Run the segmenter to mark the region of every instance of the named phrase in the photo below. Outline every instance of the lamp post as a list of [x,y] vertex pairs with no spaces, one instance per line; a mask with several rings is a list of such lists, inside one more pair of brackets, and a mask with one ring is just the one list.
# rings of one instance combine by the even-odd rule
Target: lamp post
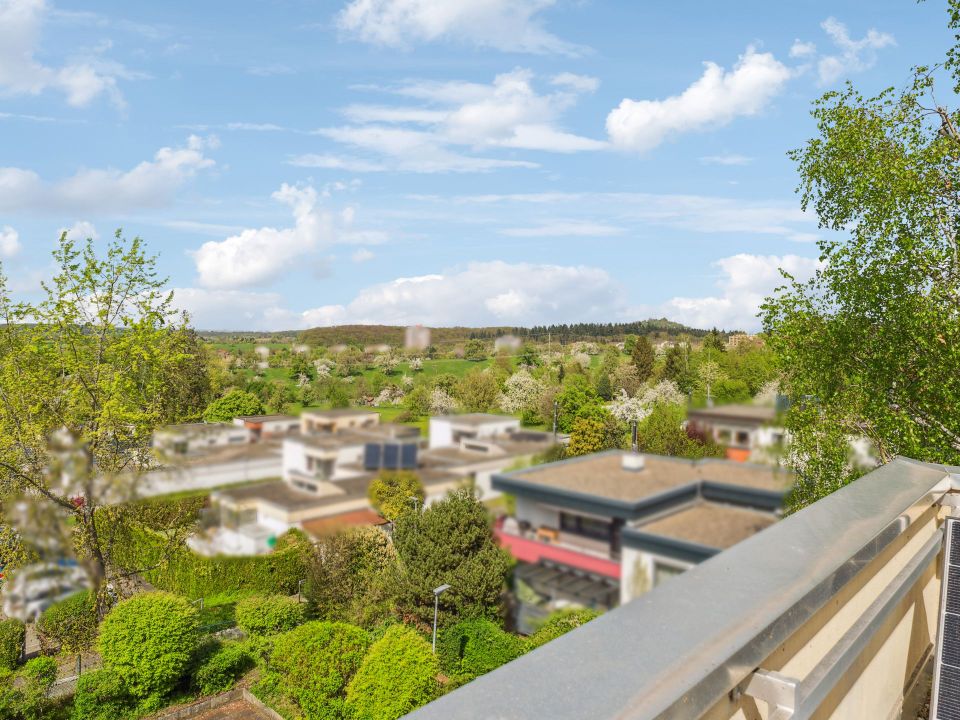
[[432,650],[434,655],[436,652],[437,623],[438,613],[438,603],[440,594],[441,594],[452,587],[448,584],[444,584],[434,589],[433,591],[435,598],[435,607],[433,627]]

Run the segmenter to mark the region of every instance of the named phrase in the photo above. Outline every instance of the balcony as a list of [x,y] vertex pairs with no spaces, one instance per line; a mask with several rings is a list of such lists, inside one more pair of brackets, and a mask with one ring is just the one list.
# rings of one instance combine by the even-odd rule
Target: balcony
[[585,546],[563,541],[566,533],[559,533],[557,542],[545,542],[506,532],[501,528],[495,529],[495,535],[501,546],[508,550],[513,557],[523,562],[535,564],[545,560],[557,564],[564,565],[598,575],[616,579],[620,578],[621,567],[619,561],[610,557],[609,553],[603,554]]
[[956,502],[955,488],[960,488],[960,469],[898,459],[813,505],[717,555],[650,592],[579,629],[443,697],[409,716],[415,720],[555,718],[561,720],[732,718],[779,720],[810,718],[880,719],[917,716],[913,714],[926,693],[939,609],[942,524]]

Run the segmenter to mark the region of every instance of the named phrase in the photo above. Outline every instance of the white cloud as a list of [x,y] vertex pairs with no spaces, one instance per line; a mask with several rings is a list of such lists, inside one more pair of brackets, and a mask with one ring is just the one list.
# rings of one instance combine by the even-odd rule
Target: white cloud
[[[123,106],[123,98],[117,86],[117,78],[130,75],[117,63],[103,63],[91,58],[73,60],[60,67],[53,67],[42,64],[35,58],[41,26],[48,11],[45,0],[0,0],[0,93],[37,95],[49,89],[56,89],[65,94],[69,104],[78,107],[85,106],[100,95],[107,95],[116,106]],[[96,50],[106,50],[106,46]]]
[[376,254],[365,248],[360,248],[351,255],[352,262],[359,263],[366,262],[374,258]]
[[850,36],[846,25],[834,18],[830,16],[820,24],[841,53],[834,55],[822,56],[819,60],[817,66],[820,82],[824,84],[831,84],[850,74],[871,68],[877,61],[877,50],[896,44],[895,39],[892,35],[872,28],[868,30],[865,36],[859,40],[853,40]]
[[706,61],[703,75],[679,95],[662,100],[638,100],[624,99],[607,117],[606,125],[611,141],[621,148],[643,152],[656,147],[670,137],[687,132],[704,130],[727,124],[737,117],[755,115],[761,112],[781,90],[792,72],[769,53],[758,53],[750,46],[731,71],[727,71],[715,63]]
[[714,263],[722,275],[716,284],[719,292],[715,295],[703,297],[676,297],[663,304],[657,311],[673,320],[700,328],[715,326],[727,329],[755,330],[759,328],[758,311],[763,300],[777,287],[785,283],[779,271],[781,267],[800,281],[810,278],[821,264],[817,259],[791,255],[755,255],[743,253],[721,259]]
[[342,112],[353,125],[318,129],[316,133],[363,153],[375,155],[375,159],[333,154],[313,154],[296,157],[291,161],[296,165],[371,172],[389,170],[416,172],[481,172],[510,167],[538,167],[534,162],[481,156],[477,153],[508,148],[566,153],[605,149],[607,142],[568,132],[559,126],[560,115],[577,102],[579,95],[596,87],[596,79],[566,73],[554,77],[551,82],[555,90],[543,94],[534,89],[534,74],[527,69],[517,69],[496,76],[491,84],[464,82],[412,82],[387,92],[421,101],[422,105],[387,106],[380,104],[355,104],[347,106]]
[[571,220],[569,221],[558,221],[530,227],[506,228],[499,232],[504,235],[518,237],[594,237],[618,235],[624,232],[623,228],[601,223]]
[[191,136],[184,148],[164,147],[157,151],[152,161],[143,161],[127,172],[116,169],[82,169],[69,178],[54,182],[45,181],[34,171],[13,167],[0,167],[0,211],[36,210],[47,211],[55,210],[85,212],[122,212],[137,208],[156,207],[166,204],[182,184],[198,172],[215,164],[213,160],[205,156],[204,150],[217,147],[216,139]]
[[63,228],[59,231],[61,234],[65,232],[69,240],[78,241],[83,241],[89,239],[95,240],[99,238],[99,234],[93,224],[88,221],[81,220],[76,222],[69,228]]
[[297,72],[292,68],[283,64],[273,63],[275,64],[262,65],[254,66],[247,68],[248,74],[261,77],[269,77],[281,75],[289,75]]
[[299,316],[283,309],[281,294],[264,292],[248,292],[233,290],[217,290],[198,288],[174,288],[174,306],[189,313],[192,325],[200,330],[268,330],[291,329],[299,327]]
[[812,42],[807,42],[796,39],[789,50],[789,56],[793,58],[804,58],[812,56],[816,53],[816,44]]
[[739,154],[721,154],[723,155],[704,156],[700,158],[700,162],[704,164],[711,164],[729,166],[742,166],[750,164],[753,158]]
[[393,47],[408,47],[415,43],[448,40],[510,52],[577,54],[584,49],[561,40],[544,29],[536,15],[554,4],[555,0],[472,0],[468,3],[445,0],[351,0],[337,16],[337,23],[340,29],[357,37],[364,42]]
[[0,229],[0,258],[10,258],[17,254],[21,248],[19,240],[19,234],[12,226],[2,226]]

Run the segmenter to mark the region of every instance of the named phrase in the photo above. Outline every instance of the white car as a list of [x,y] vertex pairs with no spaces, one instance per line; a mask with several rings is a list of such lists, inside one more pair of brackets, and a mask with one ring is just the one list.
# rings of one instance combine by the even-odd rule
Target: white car
[[81,568],[75,565],[69,566],[50,563],[42,563],[21,568],[14,573],[10,582],[3,588],[3,603],[2,608],[5,615],[26,622],[35,622],[48,607],[89,586],[88,578]]

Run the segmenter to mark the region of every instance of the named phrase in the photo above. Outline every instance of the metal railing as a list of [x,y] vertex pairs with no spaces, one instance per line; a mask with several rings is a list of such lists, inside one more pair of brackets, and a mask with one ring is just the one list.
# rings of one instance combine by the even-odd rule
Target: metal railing
[[509,720],[515,718],[665,719],[756,717],[779,720],[807,718],[886,718],[896,715],[928,662],[935,637],[939,597],[938,556],[942,540],[941,523],[950,510],[940,503],[956,484],[960,469],[898,459],[707,561],[645,595],[443,697],[409,716],[416,719],[449,718]]

